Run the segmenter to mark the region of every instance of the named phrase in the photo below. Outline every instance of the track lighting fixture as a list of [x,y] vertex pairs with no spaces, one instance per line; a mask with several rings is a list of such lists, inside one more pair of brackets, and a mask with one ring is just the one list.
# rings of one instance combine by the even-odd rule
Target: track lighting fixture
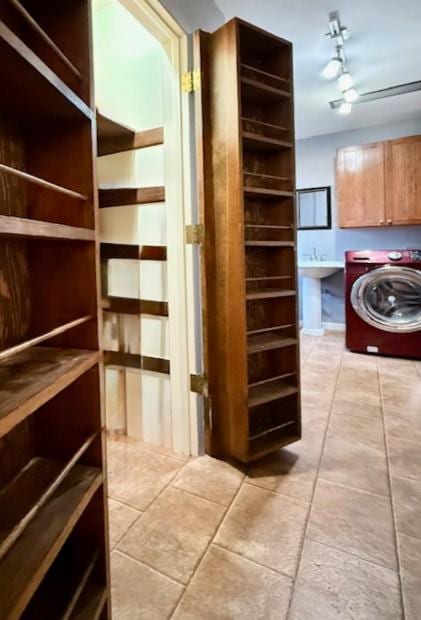
[[342,59],[338,56],[332,58],[325,67],[322,72],[323,77],[327,79],[332,79],[338,76],[342,66]]
[[338,11],[334,11],[329,14],[329,31],[326,35],[334,42],[335,48],[335,55],[330,60],[322,72],[323,77],[327,79],[332,79],[337,78],[339,87],[343,97],[341,105],[337,108],[339,113],[346,114],[351,112],[353,103],[358,99],[358,93],[354,87],[353,79],[348,70],[344,46],[344,41],[350,37],[350,30],[341,24]]

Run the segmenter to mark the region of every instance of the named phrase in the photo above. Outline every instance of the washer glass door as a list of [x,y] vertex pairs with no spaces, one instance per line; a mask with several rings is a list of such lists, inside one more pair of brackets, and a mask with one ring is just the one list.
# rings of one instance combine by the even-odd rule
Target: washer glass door
[[367,323],[385,331],[399,333],[413,332],[421,330],[421,271],[407,267],[391,266],[386,266],[366,273],[355,281],[351,291],[351,302],[356,313]]

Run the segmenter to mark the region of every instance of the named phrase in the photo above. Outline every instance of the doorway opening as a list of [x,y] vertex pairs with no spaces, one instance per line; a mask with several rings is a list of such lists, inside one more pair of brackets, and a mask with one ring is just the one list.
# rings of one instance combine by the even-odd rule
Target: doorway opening
[[190,112],[187,97],[181,90],[181,77],[188,67],[188,37],[157,1],[146,0],[97,0],[93,6],[94,58],[98,136],[98,157],[97,164],[99,191],[105,373],[105,409],[107,430],[110,436],[131,438],[185,455],[198,455],[202,450],[201,397],[190,392],[190,374],[196,372],[200,358],[197,351],[197,322],[199,315],[195,302],[194,249],[185,245],[185,226],[193,221],[190,166]]

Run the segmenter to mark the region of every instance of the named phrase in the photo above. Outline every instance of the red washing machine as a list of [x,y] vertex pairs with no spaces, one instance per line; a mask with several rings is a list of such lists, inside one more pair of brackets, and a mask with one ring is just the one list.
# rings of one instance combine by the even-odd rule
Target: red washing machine
[[380,250],[378,251],[347,251],[345,257],[346,345],[351,351],[373,353],[417,359],[421,359],[421,250]]

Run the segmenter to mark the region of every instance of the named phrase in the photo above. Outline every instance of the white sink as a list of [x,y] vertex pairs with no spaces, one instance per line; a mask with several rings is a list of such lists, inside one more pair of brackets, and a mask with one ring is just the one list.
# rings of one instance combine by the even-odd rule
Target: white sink
[[309,277],[313,278],[322,279],[331,275],[344,268],[344,263],[341,261],[332,260],[320,261],[311,261],[308,260],[304,261],[299,261],[298,268],[299,266],[299,274],[304,277]]
[[299,275],[303,277],[303,288],[302,293],[303,301],[302,305],[303,317],[303,333],[320,336],[324,333],[322,322],[321,282],[321,279],[325,278],[344,268],[344,262],[336,260],[317,261],[304,260],[298,262],[299,271]]

